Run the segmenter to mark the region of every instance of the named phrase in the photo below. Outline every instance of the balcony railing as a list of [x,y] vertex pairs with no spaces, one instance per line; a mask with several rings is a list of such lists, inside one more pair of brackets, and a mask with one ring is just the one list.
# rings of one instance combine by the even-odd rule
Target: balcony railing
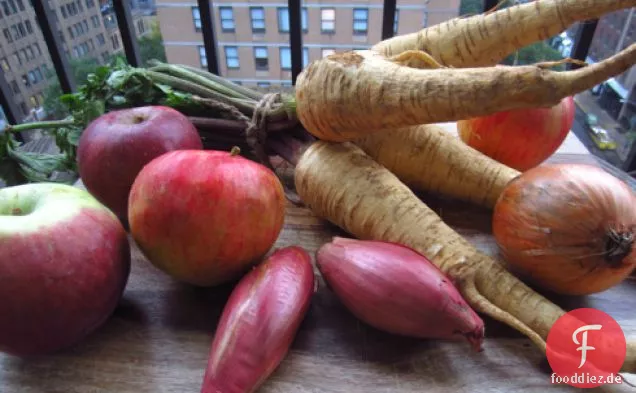
[[[49,53],[63,92],[70,93],[76,91],[76,83],[71,72],[68,60],[64,53],[61,39],[56,33],[54,19],[54,12],[50,7],[48,0],[31,0],[32,4]],[[129,1],[123,0],[114,0],[113,4],[119,30],[126,58],[129,64],[136,67],[141,65],[140,54],[131,13]],[[302,49],[301,0],[288,0],[290,34],[289,38],[291,61],[292,84],[296,84],[296,79],[302,70],[303,54]],[[210,72],[219,75],[217,44],[213,26],[213,5],[211,0],[197,0],[201,17],[201,28],[207,61],[207,67]],[[587,57],[598,20],[582,24],[574,41],[571,57],[580,60],[584,61]],[[19,123],[20,116],[17,105],[12,99],[13,95],[4,75],[0,72],[0,104],[3,108],[8,121],[13,124]],[[384,0],[383,5],[382,40],[394,36],[394,21],[396,9],[396,0]],[[484,12],[496,7],[499,0],[483,0],[483,6]],[[627,164],[628,169],[636,169],[636,160]],[[577,67],[572,63],[569,67]]]

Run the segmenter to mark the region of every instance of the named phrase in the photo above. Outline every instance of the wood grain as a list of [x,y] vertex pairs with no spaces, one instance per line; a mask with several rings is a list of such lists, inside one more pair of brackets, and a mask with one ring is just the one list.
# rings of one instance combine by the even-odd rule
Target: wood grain
[[[467,343],[409,339],[382,333],[359,322],[347,312],[322,281],[289,355],[259,392],[266,393],[298,392],[304,393],[473,392],[573,392],[579,390],[571,387],[551,385],[546,360],[524,336],[497,322],[485,318],[488,336],[482,353],[474,353]],[[25,360],[0,355],[0,392],[5,393],[193,393],[199,391],[213,333],[223,306],[232,288],[232,283],[213,289],[196,288],[178,283],[156,269],[133,247],[133,266],[130,280],[120,305],[105,325],[74,348],[53,355]],[[490,232],[490,211],[430,195],[419,195],[445,220],[480,249],[492,255],[498,254]],[[563,308],[594,307],[603,310],[615,318],[628,336],[636,337],[636,317],[633,312],[636,282],[630,280],[601,294],[584,297],[565,297],[545,294]],[[289,205],[285,226],[275,246],[301,245],[313,254],[319,246],[341,231],[317,218],[308,209]],[[600,164],[592,156],[556,155],[550,161]],[[634,390],[627,385],[614,385],[589,390],[593,392],[625,392]],[[609,171],[629,182],[633,188],[636,184],[620,170],[604,167]],[[630,381],[636,382],[636,375],[626,375]]]

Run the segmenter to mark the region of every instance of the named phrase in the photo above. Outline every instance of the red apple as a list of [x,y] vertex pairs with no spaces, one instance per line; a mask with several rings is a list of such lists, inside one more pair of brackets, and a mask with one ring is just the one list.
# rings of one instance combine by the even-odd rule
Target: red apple
[[83,132],[80,138],[77,155],[79,174],[86,189],[101,202],[115,212],[124,226],[128,229],[127,216],[127,205],[130,188],[136,176],[143,166],[154,158],[169,151],[184,149],[203,149],[202,142],[197,130],[187,117],[173,108],[161,106],[147,106],[109,112],[92,121]]
[[130,251],[127,233],[115,215],[86,191],[67,185],[44,183],[34,183],[0,189],[0,351],[17,356],[41,355],[66,348],[78,342],[102,325],[115,309],[125,288],[130,270]]
[[133,184],[130,194],[128,211],[131,235],[151,263],[176,279],[198,286],[212,286],[236,279],[252,265],[260,260],[274,244],[282,228],[285,211],[285,197],[282,185],[273,171],[260,164],[230,152],[207,150],[181,150],[167,153],[153,160],[142,169]]
[[550,108],[535,108],[506,111],[483,117],[467,119],[457,122],[459,136],[465,143],[488,156],[506,165],[521,171],[525,171],[542,163],[554,153],[560,147],[570,130],[573,123],[575,112],[574,101],[572,97],[566,97],[558,104]]

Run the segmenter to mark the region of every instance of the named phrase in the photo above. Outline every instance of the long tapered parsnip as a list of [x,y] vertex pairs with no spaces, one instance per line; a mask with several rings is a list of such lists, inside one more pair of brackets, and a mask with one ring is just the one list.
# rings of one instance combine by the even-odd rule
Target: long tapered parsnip
[[353,142],[376,161],[388,169],[410,188],[452,197],[489,208],[493,208],[499,196],[510,181],[520,174],[520,172],[496,161],[465,144],[458,138],[436,124],[430,124],[400,129],[384,133],[374,133]]
[[563,310],[533,291],[492,259],[478,250],[445,223],[390,171],[372,159],[359,148],[351,143],[334,143],[319,141],[309,146],[301,156],[296,166],[295,183],[297,193],[314,213],[328,220],[359,239],[397,242],[410,247],[421,253],[454,279],[461,283],[459,287],[466,299],[476,310],[506,323],[525,334],[544,351],[548,330],[557,318],[563,314]]
[[371,49],[388,57],[410,50],[421,50],[426,52],[443,65],[458,67],[472,67],[494,65],[515,51],[534,42],[547,39],[570,27],[576,22],[598,18],[607,13],[625,8],[636,6],[636,0],[537,0],[496,11],[467,17],[459,17],[426,28],[418,32],[397,36],[377,43]]
[[[387,169],[375,161],[352,143],[334,143],[319,141],[308,146],[297,159],[295,173],[295,187],[300,197],[314,213],[338,226],[359,239],[395,242],[408,246],[421,253],[434,263],[451,278],[469,304],[476,310],[508,325],[524,334],[545,354],[546,341],[550,328],[565,311],[534,291],[513,275],[502,265],[477,249],[446,224],[403,183]],[[632,372],[636,370],[636,344],[630,340],[623,371]]]
[[420,124],[453,121],[486,115],[510,109],[556,105],[561,99],[588,89],[630,68],[636,61],[636,43],[621,52],[601,62],[574,70],[561,72],[553,71],[539,65],[523,66],[503,66],[455,69],[451,68],[419,69],[403,66],[372,51],[337,53],[313,62],[300,73],[296,87],[296,109],[299,120],[308,131],[319,139],[330,141],[350,141],[371,133]]

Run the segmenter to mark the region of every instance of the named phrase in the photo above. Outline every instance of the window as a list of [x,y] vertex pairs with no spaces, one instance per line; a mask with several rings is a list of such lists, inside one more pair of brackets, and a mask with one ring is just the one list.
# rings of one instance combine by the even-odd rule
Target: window
[[44,78],[42,73],[39,67],[34,70],[34,71],[36,78],[36,79],[38,82],[43,80]]
[[240,68],[240,64],[239,60],[238,49],[236,46],[225,46],[224,48],[226,59],[226,66],[230,69],[236,69]]
[[94,7],[95,3],[94,0],[87,0],[85,1],[86,5],[86,8],[90,8]]
[[3,71],[7,72],[11,70],[10,64],[8,62],[6,58],[2,58],[1,60],[0,58],[0,65]]
[[267,47],[254,47],[255,66],[256,70],[268,70],[268,52]]
[[96,36],[99,46],[103,46],[105,43],[105,39],[104,35],[100,33],[100,34]]
[[13,41],[13,39],[8,28],[4,28],[3,31],[4,36],[8,43],[12,43]]
[[29,79],[28,79],[26,74],[23,74],[21,77],[23,83],[25,87],[29,87],[30,86]]
[[33,29],[30,21],[28,20],[27,19],[24,23],[26,28],[26,31],[30,34],[34,33],[33,32]]
[[333,49],[329,49],[325,48],[321,50],[321,55],[323,58],[325,57],[335,53],[335,50]]
[[42,52],[38,43],[35,43],[34,45],[35,51],[36,51],[38,56],[41,56],[42,54]]
[[20,10],[23,11],[25,10],[24,3],[23,5],[23,0],[16,0],[17,3]]
[[353,30],[354,34],[367,34],[368,26],[368,9],[363,9],[359,8],[353,10]]
[[27,46],[29,47],[26,47],[26,54],[28,59],[34,59],[35,57],[35,55],[33,51],[31,46]]
[[119,38],[116,34],[111,36],[111,40],[113,48],[114,49],[118,49],[120,45]]
[[109,53],[107,52],[102,52],[101,54],[102,60],[105,64],[106,63],[109,61],[110,57]]
[[252,33],[261,33],[265,32],[265,16],[263,7],[250,7],[250,14],[252,29]]
[[335,8],[326,8],[321,10],[321,33],[331,33],[335,32]]
[[24,116],[28,115],[28,108],[24,102],[20,102],[20,104],[19,105]]
[[[278,13],[278,20],[279,32],[285,33],[290,31],[289,18],[289,12],[287,7],[279,7],[277,11]],[[307,21],[307,9],[302,7],[301,14],[301,27],[304,32],[308,32]]]
[[36,96],[31,96],[29,99],[31,106],[35,107],[35,106],[39,105],[38,104]]
[[233,15],[233,11],[232,7],[219,7],[220,16],[221,22],[221,27],[223,32],[234,32],[235,28],[234,20]]
[[202,27],[199,7],[192,7],[192,14],[195,30],[195,31],[200,32]]
[[398,32],[399,13],[399,10],[396,9],[395,11],[394,22],[393,33],[395,36]]
[[291,68],[291,52],[289,47],[281,47],[280,50],[280,57],[281,69],[286,70],[290,70]]
[[74,33],[72,27],[69,27],[68,30],[68,32],[71,38],[74,38]]
[[[280,47],[280,61],[282,70],[290,70],[292,65],[291,56],[291,52],[289,47]],[[308,63],[308,56],[309,58],[308,48],[303,48],[303,67],[306,67]]]
[[91,17],[91,20],[94,28],[98,28],[100,25],[100,21],[98,16],[96,15],[95,15]]
[[207,67],[208,64],[207,59],[207,55],[204,46],[198,46],[199,55],[200,59],[200,63],[202,67]]
[[11,88],[14,94],[20,94],[20,91],[19,86],[15,80],[14,79],[11,83]]
[[86,19],[84,19],[82,23],[83,23],[83,32],[87,32],[89,31],[89,27],[88,23]]
[[139,34],[143,34],[145,31],[145,27],[143,21],[143,19],[139,19],[141,20],[138,20],[137,25]]
[[93,39],[91,39],[93,38],[89,39],[88,44],[89,48],[91,51],[95,49],[95,47]]
[[60,7],[61,12],[64,19],[68,18],[67,17],[67,14],[66,9],[63,5],[62,7]]
[[19,55],[19,52],[14,52],[12,56],[15,62],[21,65],[22,65],[22,61]]
[[18,38],[22,38],[26,36],[26,31],[22,22],[21,22],[17,24],[18,32]]
[[83,6],[81,0],[76,0],[77,6],[80,12],[83,12]]

